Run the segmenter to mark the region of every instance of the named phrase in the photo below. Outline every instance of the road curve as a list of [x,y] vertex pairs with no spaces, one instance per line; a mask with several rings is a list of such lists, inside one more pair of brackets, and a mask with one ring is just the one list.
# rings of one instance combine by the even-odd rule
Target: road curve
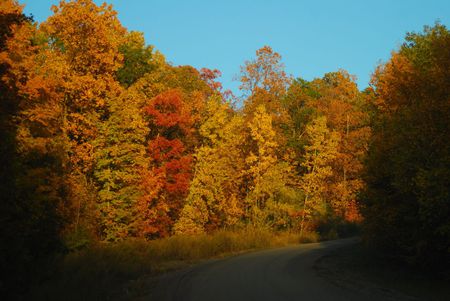
[[171,276],[163,277],[155,289],[152,300],[190,301],[218,301],[227,300],[231,301],[306,300],[320,301],[325,300],[347,301],[358,300],[377,300],[374,296],[336,286],[319,276],[314,268],[315,261],[336,248],[355,243],[356,239],[345,239],[320,243],[315,243],[250,253],[226,259],[209,262]]

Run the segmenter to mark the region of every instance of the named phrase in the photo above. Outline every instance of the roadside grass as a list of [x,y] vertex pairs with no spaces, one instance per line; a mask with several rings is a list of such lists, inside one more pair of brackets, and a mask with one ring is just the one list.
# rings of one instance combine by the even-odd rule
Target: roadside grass
[[53,270],[40,273],[47,275],[46,279],[42,279],[32,287],[29,299],[36,300],[127,300],[138,297],[144,293],[145,288],[139,285],[140,279],[156,276],[168,271],[185,267],[203,260],[240,253],[240,252],[286,246],[301,243],[315,242],[319,241],[319,235],[314,232],[306,232],[300,237],[298,233],[282,232],[275,233],[264,229],[247,228],[239,231],[232,231],[222,230],[210,235],[184,236],[175,236],[164,239],[150,241],[131,239],[113,244],[99,244],[84,250],[69,254],[56,260]]

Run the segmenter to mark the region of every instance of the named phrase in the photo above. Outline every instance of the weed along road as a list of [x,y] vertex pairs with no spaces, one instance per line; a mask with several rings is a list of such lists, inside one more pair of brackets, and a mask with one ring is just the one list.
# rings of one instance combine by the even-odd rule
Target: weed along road
[[320,243],[307,244],[246,254],[222,260],[213,261],[176,274],[167,276],[161,280],[154,293],[155,300],[173,300],[218,301],[226,300],[230,301],[303,300],[381,300],[376,295],[366,292],[346,289],[332,284],[317,274],[314,265],[317,260],[336,248],[350,244],[356,243],[356,239],[345,239]]

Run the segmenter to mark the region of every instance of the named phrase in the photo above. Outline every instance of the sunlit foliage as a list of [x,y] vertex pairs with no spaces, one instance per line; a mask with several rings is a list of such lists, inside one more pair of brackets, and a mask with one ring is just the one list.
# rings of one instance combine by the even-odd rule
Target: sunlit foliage
[[219,81],[220,70],[171,65],[153,46],[146,44],[142,33],[130,31],[123,27],[111,5],[98,5],[92,0],[63,1],[52,9],[53,14],[40,25],[22,13],[23,7],[13,0],[0,1],[0,123],[1,267],[12,279],[0,282],[0,287],[25,287],[32,277],[21,277],[30,267],[59,253],[83,249],[97,242],[110,243],[138,237],[150,240],[175,235],[206,235],[225,229],[236,231],[247,228],[295,232],[318,231],[323,224],[336,233],[336,223],[364,221],[367,240],[410,259],[421,260],[430,253],[436,261],[448,255],[449,229],[449,106],[450,34],[444,26],[426,27],[423,33],[409,33],[405,42],[389,61],[376,69],[370,88],[360,93],[353,76],[342,69],[309,81],[300,78],[294,79],[285,71],[281,55],[268,46],[256,50],[255,58],[245,61],[238,76],[242,95],[239,99],[224,89]]

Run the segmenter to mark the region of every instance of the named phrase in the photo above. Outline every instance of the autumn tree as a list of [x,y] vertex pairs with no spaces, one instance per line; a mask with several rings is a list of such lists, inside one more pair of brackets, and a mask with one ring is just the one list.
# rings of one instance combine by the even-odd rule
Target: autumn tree
[[307,223],[314,216],[324,212],[326,208],[326,203],[323,198],[326,187],[326,181],[334,173],[331,166],[332,160],[336,157],[337,151],[337,145],[339,141],[338,135],[328,129],[326,117],[322,116],[313,120],[306,128],[305,134],[309,143],[305,148],[305,152],[304,159],[301,165],[304,169],[304,173],[300,179],[299,184],[304,193],[304,198],[302,202],[302,210],[300,224],[300,233],[303,233]]
[[290,172],[289,167],[277,157],[276,150],[278,145],[276,141],[276,133],[273,128],[271,115],[267,114],[265,106],[261,105],[257,107],[252,119],[247,125],[250,131],[251,139],[251,148],[245,159],[246,168],[243,172],[245,178],[246,192],[247,214],[254,225],[263,225],[266,221],[266,217],[264,217],[264,211],[270,202],[275,202],[278,194],[284,189],[287,184],[287,178]]
[[333,172],[333,176],[331,180],[331,184],[328,188],[328,197],[336,213],[347,220],[357,220],[359,215],[356,202],[357,194],[363,188],[362,171],[362,163],[368,148],[368,141],[370,136],[369,119],[368,115],[364,110],[366,105],[365,99],[358,90],[353,78],[344,70],[325,74],[320,84],[320,92],[321,96],[319,100],[313,104],[317,110],[326,116],[328,126],[339,135],[340,141],[337,150],[337,154],[332,164]]
[[184,204],[184,200],[187,194],[191,177],[191,155],[186,152],[184,142],[190,135],[192,122],[189,110],[183,100],[183,96],[179,90],[169,90],[152,99],[146,109],[147,113],[151,120],[150,133],[152,137],[148,144],[148,155],[150,159],[150,170],[144,175],[143,188],[144,195],[140,200],[140,234],[149,237],[164,237],[171,234],[173,224],[178,219],[179,213]]
[[306,127],[316,116],[325,116],[327,120],[327,127],[339,136],[340,142],[337,146],[337,154],[331,165],[333,173],[326,185],[326,198],[337,217],[350,221],[359,220],[359,215],[356,200],[357,194],[363,188],[362,171],[362,163],[367,150],[368,140],[370,136],[369,117],[365,110],[367,106],[366,98],[359,92],[353,78],[344,69],[337,72],[326,73],[323,78],[319,78],[309,82],[301,79],[294,81],[283,101],[287,111],[290,116],[288,125],[285,132],[288,140],[287,145],[294,149],[297,155],[295,160],[301,163],[305,145],[307,143],[305,133]]
[[194,175],[190,186],[189,193],[179,219],[175,226],[175,234],[193,234],[213,231],[222,227],[236,225],[242,216],[243,205],[239,201],[239,191],[241,180],[239,172],[243,163],[242,153],[240,147],[243,137],[241,133],[243,122],[242,118],[234,113],[228,103],[224,103],[219,95],[215,95],[207,101],[205,109],[206,113],[200,128],[200,133],[202,137],[202,144],[194,154]]
[[57,6],[52,7],[54,15],[50,16],[41,26],[43,34],[47,38],[49,48],[56,59],[51,61],[53,68],[61,72],[60,95],[58,101],[61,111],[60,118],[62,131],[66,140],[65,145],[67,152],[67,160],[64,164],[64,176],[68,190],[67,197],[69,206],[67,209],[72,221],[69,233],[80,234],[84,231],[95,232],[94,226],[95,212],[95,188],[92,176],[94,165],[94,149],[93,142],[98,134],[98,125],[106,111],[108,102],[118,96],[121,90],[119,84],[115,79],[115,74],[122,64],[122,57],[118,47],[123,44],[125,30],[117,19],[117,15],[110,5],[104,4],[98,7],[92,0],[80,0],[69,2],[62,2]]
[[146,101],[135,89],[130,88],[117,98],[110,101],[108,106],[109,118],[100,124],[98,131],[99,135],[94,142],[96,163],[94,174],[98,191],[97,207],[99,211],[100,231],[104,240],[109,241],[115,241],[138,235],[138,232],[135,220],[138,215],[138,201],[143,195],[141,187],[142,177],[149,164],[145,146],[146,138],[150,133],[144,114],[144,108]]
[[290,81],[290,80],[284,70],[284,66],[281,62],[281,56],[270,47],[268,46],[264,46],[256,51],[256,60],[248,61],[241,68],[240,80],[241,84],[240,89],[248,96],[255,94],[259,90],[263,90],[277,97],[284,94]]
[[407,34],[405,41],[398,51],[394,52],[388,62],[378,67],[372,81],[375,97],[374,102],[376,110],[374,129],[366,170],[367,189],[362,200],[366,240],[392,254],[425,266],[445,268],[449,258],[448,245],[450,238],[449,224],[450,204],[449,193],[450,182],[449,165],[450,167],[449,126],[450,106],[449,98],[450,58],[448,50],[450,46],[450,33],[445,26],[437,24],[433,27],[425,27],[423,32]]
[[[144,208],[158,205],[155,201],[161,195],[172,194],[174,207],[171,214],[160,214],[166,218],[158,221],[158,216],[154,214],[155,210],[148,211],[147,218],[142,218],[141,227],[141,233],[148,233],[149,237],[167,236],[171,233],[172,225],[178,218],[178,212],[184,205],[187,194],[185,190],[176,197],[174,192],[170,193],[166,191],[169,186],[164,185],[164,172],[153,167],[164,165],[166,161],[182,159],[184,174],[191,173],[192,164],[186,160],[192,156],[202,140],[199,130],[203,119],[205,119],[205,104],[207,99],[218,92],[220,87],[214,84],[217,73],[205,69],[200,72],[191,66],[182,66],[174,67],[165,62],[164,58],[156,51],[153,59],[155,70],[146,74],[133,85],[143,98],[155,100],[159,99],[160,104],[154,106],[151,113],[147,114],[150,125],[149,145],[156,149],[161,148],[158,152],[153,149],[148,152],[149,159],[153,161],[152,166],[143,177],[144,181],[143,187],[144,197],[140,203]],[[154,160],[154,155],[160,152],[162,154],[174,146],[174,152],[178,152],[175,157],[158,159]],[[179,102],[174,106],[168,102],[165,108],[161,99],[165,96],[176,95],[168,98]],[[172,118],[177,115],[182,119],[178,119],[172,124],[164,124],[164,118]],[[169,211],[168,207],[164,207],[159,212]],[[158,204],[162,206],[170,200],[165,200]],[[170,176],[167,181],[172,181]],[[173,114],[169,114],[172,109]],[[157,226],[158,222],[162,225]]]
[[[26,17],[22,12],[23,8],[15,1],[2,1],[0,4],[0,139],[2,142],[0,145],[0,163],[2,167],[0,174],[0,194],[2,197],[2,205],[4,206],[9,203],[13,203],[14,187],[14,181],[16,173],[14,165],[17,160],[17,148],[16,141],[17,121],[15,121],[18,115],[23,97],[20,96],[17,79],[21,75],[15,66],[18,66],[12,56],[22,57],[22,53],[14,53],[18,47],[23,48],[27,53],[31,52],[31,46],[29,42],[33,35],[34,29],[31,23],[31,18]],[[6,212],[10,209],[3,208],[2,212]],[[7,201],[7,196],[12,199]]]
[[[93,141],[98,134],[97,128],[106,111],[106,103],[120,93],[120,87],[115,78],[115,72],[121,65],[121,56],[117,49],[125,32],[116,18],[116,14],[109,5],[97,6],[91,1],[73,1],[53,7],[54,14],[38,28],[31,24],[17,28],[17,34],[8,43],[9,54],[4,57],[11,71],[7,78],[9,86],[14,86],[19,96],[25,100],[19,108],[19,112],[16,138],[23,164],[20,184],[22,188],[17,190],[24,194],[23,198],[34,200],[49,213],[37,215],[43,218],[51,218],[41,227],[55,232],[47,237],[64,237],[67,248],[76,248],[87,244],[85,232],[95,235],[95,203],[96,191],[92,177],[94,164]],[[51,208],[56,211],[53,215]]]
[[94,174],[98,188],[97,207],[99,212],[100,226],[99,230],[102,235],[102,239],[109,241],[116,241],[135,236],[139,234],[136,218],[139,214],[138,209],[138,200],[143,196],[142,185],[142,179],[149,166],[149,159],[146,152],[146,146],[150,132],[144,108],[148,105],[148,97],[141,92],[141,86],[135,83],[146,75],[155,70],[160,62],[158,62],[158,52],[153,52],[153,47],[146,45],[142,32],[130,32],[126,34],[124,42],[118,49],[123,56],[123,64],[116,72],[117,79],[125,88],[120,96],[111,98],[105,106],[105,114],[99,124],[98,135],[94,142],[95,165]]
[[[256,59],[247,62],[241,67],[241,71],[239,78],[241,82],[240,89],[244,94],[245,98],[244,103],[244,112],[250,119],[258,106],[264,105],[267,111],[272,117],[275,128],[278,132],[283,123],[286,123],[286,116],[285,111],[281,103],[282,98],[285,94],[290,83],[291,79],[284,70],[284,65],[281,61],[281,55],[276,52],[269,46],[264,46],[256,51]],[[280,139],[283,136],[277,135]]]
[[174,67],[165,62],[164,58],[157,52],[155,52],[154,61],[156,69],[142,77],[135,85],[136,87],[144,97],[151,99],[162,93],[175,89],[179,90],[182,95],[183,100],[189,112],[193,130],[184,142],[186,148],[189,153],[193,152],[195,148],[199,143],[200,136],[198,131],[204,110],[204,106],[207,98],[215,93],[208,84],[202,78],[201,72],[190,66],[180,66]]

